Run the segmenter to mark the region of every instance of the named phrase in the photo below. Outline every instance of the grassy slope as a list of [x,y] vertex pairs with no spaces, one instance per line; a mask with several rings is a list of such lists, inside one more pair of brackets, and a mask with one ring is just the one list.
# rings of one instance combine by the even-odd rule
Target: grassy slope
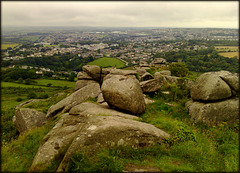
[[33,88],[31,87],[37,88],[42,87],[40,88],[45,88],[46,85],[50,83],[53,84],[50,86],[55,86],[55,87],[57,86],[62,87],[66,86],[70,88],[74,88],[75,86],[75,82],[72,82],[63,80],[59,80],[43,79],[39,79],[34,81],[37,81],[37,84],[35,85],[27,85],[18,83],[10,82],[1,82],[2,87],[18,87],[29,88]]
[[[199,172],[223,171],[227,172],[234,171],[238,171],[239,161],[239,145],[238,134],[239,126],[237,125],[234,127],[230,128],[227,124],[223,123],[213,127],[208,127],[200,124],[195,125],[190,122],[189,117],[184,107],[185,101],[187,100],[177,99],[170,99],[161,95],[155,95],[154,98],[157,102],[147,105],[145,113],[141,115],[143,121],[151,124],[171,134],[172,138],[169,140],[163,141],[163,145],[156,145],[149,148],[144,148],[136,150],[128,147],[118,147],[100,150],[93,156],[87,157],[88,153],[77,153],[73,158],[74,161],[70,163],[69,171],[77,170],[78,171],[115,171],[129,170],[131,167],[147,169],[152,168],[166,172],[186,171]],[[10,143],[2,148],[3,161],[2,166],[4,171],[27,171],[36,152],[40,141],[50,128],[47,124],[46,126],[42,127],[24,135],[17,140]],[[165,103],[170,103],[176,106],[170,106]],[[46,106],[45,103],[41,104]]]
[[75,83],[77,82],[73,82],[62,80],[58,80],[44,79],[35,80],[39,83],[36,84],[43,85],[48,85],[46,84],[51,83],[53,87],[54,86],[59,86],[63,87],[66,86],[72,88],[76,87],[75,86]]
[[111,58],[103,57],[105,58],[100,58],[89,63],[87,64],[90,65],[96,65],[104,67],[110,67],[108,66],[114,67],[116,66],[118,68],[124,67],[125,65],[125,63],[115,58]]

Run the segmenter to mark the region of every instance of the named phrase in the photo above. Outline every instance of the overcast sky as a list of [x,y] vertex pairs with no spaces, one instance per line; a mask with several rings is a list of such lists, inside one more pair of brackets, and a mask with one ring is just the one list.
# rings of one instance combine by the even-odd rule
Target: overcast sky
[[94,26],[117,27],[195,27],[204,28],[208,27],[227,28],[238,28],[238,18],[239,6],[238,1],[199,1],[195,2],[187,1],[178,1],[173,2],[165,1],[151,1],[153,2],[145,1],[130,1],[126,2],[109,1],[111,2],[103,1],[54,1],[50,2],[42,1],[29,2],[19,1],[11,2],[1,1],[2,5],[2,26]]

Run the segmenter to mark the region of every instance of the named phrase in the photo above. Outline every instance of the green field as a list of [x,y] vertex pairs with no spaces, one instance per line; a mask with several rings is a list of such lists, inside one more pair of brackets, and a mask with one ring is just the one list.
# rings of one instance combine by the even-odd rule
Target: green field
[[51,86],[55,87],[60,86],[58,87],[63,87],[65,86],[69,88],[74,88],[75,86],[75,82],[72,82],[63,80],[59,80],[43,79],[37,79],[39,80],[34,80],[38,82],[34,85],[29,85],[17,83],[9,82],[1,82],[2,87],[17,87],[30,88],[34,87],[32,88],[44,88],[48,85],[47,84],[51,83],[52,84]]
[[7,87],[15,87],[30,88],[41,88],[39,87],[43,88],[43,86],[31,85],[22,84],[10,82],[1,82],[1,86],[2,88]]
[[1,49],[6,49],[10,47],[13,48],[19,45],[20,44],[12,43],[2,43],[1,45]]
[[38,85],[47,85],[49,83],[53,84],[50,86],[58,86],[62,87],[66,86],[70,88],[74,88],[75,87],[75,83],[77,82],[73,82],[62,80],[58,80],[44,79],[38,79],[40,80],[36,80]]
[[232,58],[236,56],[239,60],[239,52],[223,52],[218,54],[221,55],[225,57]]
[[38,40],[41,36],[39,35],[35,35],[37,36],[27,36],[20,39],[21,40],[30,41],[34,42]]
[[113,67],[120,68],[125,67],[125,63],[121,61],[116,58],[111,58],[103,57],[105,58],[100,58],[93,61],[87,64],[90,65],[96,65],[104,67]]
[[60,44],[56,45],[43,45],[43,47],[49,47],[60,46]]
[[239,51],[239,47],[237,46],[215,46],[215,49],[218,51],[230,51],[228,50],[233,51],[236,52],[234,51]]

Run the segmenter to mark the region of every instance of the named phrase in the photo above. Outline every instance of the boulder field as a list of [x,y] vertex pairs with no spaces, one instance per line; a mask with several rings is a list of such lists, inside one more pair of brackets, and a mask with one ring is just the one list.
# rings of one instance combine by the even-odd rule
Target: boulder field
[[[146,98],[143,93],[154,92],[160,89],[163,85],[167,84],[178,83],[178,77],[172,76],[170,71],[156,72],[153,76],[140,67],[136,70],[122,70],[110,68],[105,69],[92,65],[83,66],[83,72],[79,72],[77,76],[77,80],[74,92],[49,108],[46,115],[33,109],[25,108],[21,107],[40,100],[32,100],[21,104],[17,106],[16,113],[13,119],[14,123],[19,131],[23,133],[39,126],[44,125],[47,121],[51,121],[52,117],[57,117],[59,118],[55,125],[43,139],[35,157],[29,170],[31,172],[40,172],[50,166],[55,157],[61,156],[61,162],[57,169],[60,172],[65,172],[69,162],[74,153],[87,149],[93,150],[99,147],[124,146],[130,146],[134,148],[139,148],[156,144],[161,144],[165,138],[171,138],[171,135],[156,127],[150,124],[142,122],[140,116],[135,116],[145,112],[146,104],[154,102]],[[210,125],[220,122],[226,121],[233,124],[238,118],[239,112],[239,100],[238,96],[239,90],[238,74],[234,74],[226,71],[212,72],[202,74],[195,82],[186,80],[184,81],[186,85],[190,90],[192,100],[186,103],[186,107],[189,112],[191,121],[195,123],[200,122]],[[97,102],[88,102],[89,98],[96,98]]]

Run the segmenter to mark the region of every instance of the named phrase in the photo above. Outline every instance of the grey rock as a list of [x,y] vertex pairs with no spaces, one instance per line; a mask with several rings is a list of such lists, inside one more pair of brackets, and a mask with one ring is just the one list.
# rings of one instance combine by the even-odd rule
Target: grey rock
[[136,70],[140,77],[145,73],[148,72],[143,68],[136,68]]
[[140,120],[140,118],[139,117],[124,113],[111,109],[107,104],[105,105],[96,104],[89,102],[85,102],[83,103],[82,103],[73,107],[69,112],[70,115],[81,115],[86,116],[90,114],[92,115],[105,116],[115,116],[130,119]]
[[67,113],[61,115],[61,117],[59,120],[50,132],[44,137],[38,150],[36,155],[35,156],[31,166],[29,170],[29,172],[41,172],[50,165],[56,155],[58,155],[60,150],[62,150],[70,145],[72,141],[76,135],[77,130],[78,131],[79,127],[86,123],[86,118],[82,118],[77,116],[72,116]]
[[89,98],[90,97],[97,97],[101,92],[100,87],[98,83],[90,83],[90,84],[76,91],[69,96],[65,98],[56,104],[51,106],[48,111],[46,116],[47,118],[51,117],[55,115],[63,110],[63,112],[67,112],[74,106],[83,102]]
[[167,63],[166,59],[162,58],[155,58],[153,62],[153,64],[158,66],[159,65],[166,64]]
[[117,75],[122,75],[126,76],[131,75],[136,75],[137,73],[137,71],[135,70],[128,70],[114,69],[110,69],[110,74]]
[[98,96],[97,101],[99,103],[101,103],[105,102],[104,97],[103,99],[103,94],[101,92]]
[[178,82],[179,77],[173,76],[164,76],[166,80],[169,84],[175,84],[173,83],[177,84]]
[[114,106],[120,109],[132,112],[134,114],[138,114],[142,113],[145,109],[145,103],[144,98],[139,82],[136,78],[129,77],[129,76],[118,75],[114,75],[110,77],[112,78],[105,79],[101,87],[104,99],[109,105]]
[[189,112],[190,118],[191,116],[191,120],[195,123],[201,122],[208,125],[212,125],[226,121],[227,122],[231,124],[233,124],[238,118],[239,120],[239,98],[232,98],[223,101],[219,101],[211,103],[203,103],[194,101],[190,101],[185,104],[186,108]]
[[209,73],[205,73],[199,76],[192,87],[190,92],[192,100],[203,100],[207,101],[211,100],[211,101],[224,99],[229,98],[232,96],[231,88],[229,86],[225,81],[220,78],[221,74],[225,74],[225,72],[207,72]]
[[235,74],[231,74],[223,76],[220,77],[229,85],[231,89],[238,93],[239,93],[239,76],[236,72]]
[[96,81],[101,83],[103,78],[105,78],[103,77],[110,73],[109,69],[104,69],[104,67],[101,71],[101,68],[99,66],[95,65],[86,65],[82,67],[83,71],[87,73],[90,76]]
[[76,91],[88,85],[89,84],[94,83],[98,83],[96,81],[92,80],[77,80],[76,84],[75,85],[75,91]]
[[92,77],[87,74],[87,73],[83,71],[84,72],[79,72],[77,75],[77,79],[80,80],[92,80]]
[[164,82],[160,80],[152,79],[151,80],[145,81],[140,82],[140,87],[141,85],[142,90],[144,93],[149,92],[154,92],[160,89],[161,89],[161,88],[164,84]]
[[169,70],[165,70],[158,72],[163,75],[171,76],[171,71]]
[[15,111],[15,116],[13,118],[13,122],[17,129],[20,133],[26,132],[33,129],[33,128],[42,126],[43,125],[46,123],[46,118],[44,113],[37,111],[33,109],[25,108],[20,108]]
[[32,99],[25,102],[21,103],[15,107],[17,108],[15,109],[18,109],[24,106],[28,106],[27,105],[43,100],[41,99]]
[[131,146],[136,148],[140,148],[145,146],[149,146],[157,143],[161,144],[162,140],[165,138],[169,138],[170,136],[169,134],[159,129],[152,125],[145,123],[133,120],[126,119],[114,116],[96,116],[89,119],[87,124],[80,129],[77,137],[73,141],[71,145],[65,155],[57,171],[61,172],[65,172],[67,170],[67,166],[69,162],[72,155],[78,151],[83,151],[86,147],[92,151],[99,147],[122,146]]
[[155,79],[154,78],[150,73],[147,72],[145,73],[141,76],[141,81],[146,81],[151,79]]

